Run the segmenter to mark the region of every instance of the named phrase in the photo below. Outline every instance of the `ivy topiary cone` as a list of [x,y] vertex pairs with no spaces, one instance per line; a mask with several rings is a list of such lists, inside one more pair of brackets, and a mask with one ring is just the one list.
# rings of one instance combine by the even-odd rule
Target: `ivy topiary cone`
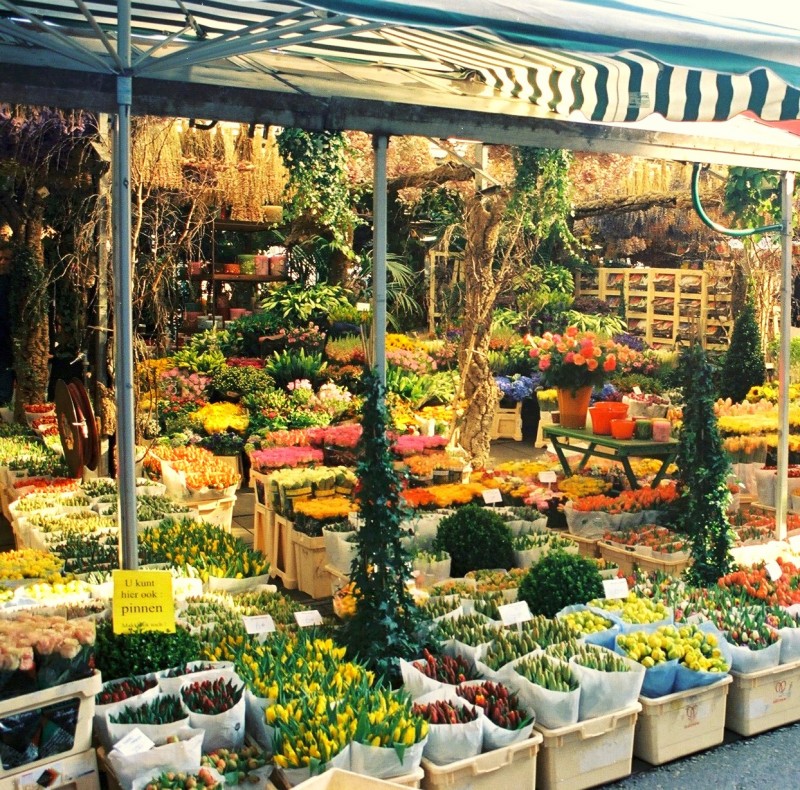
[[601,577],[596,564],[591,560],[579,555],[569,554],[562,551],[551,551],[535,564],[522,579],[518,592],[518,599],[526,601],[532,613],[553,617],[560,609],[573,604],[584,604],[595,598],[603,597],[604,592]]
[[475,505],[467,505],[460,508],[453,514],[444,518],[439,524],[433,545],[434,551],[447,551],[451,558],[451,575],[457,577],[462,576],[473,570],[499,568],[508,569],[513,566],[514,558],[511,531],[500,516],[488,509]]

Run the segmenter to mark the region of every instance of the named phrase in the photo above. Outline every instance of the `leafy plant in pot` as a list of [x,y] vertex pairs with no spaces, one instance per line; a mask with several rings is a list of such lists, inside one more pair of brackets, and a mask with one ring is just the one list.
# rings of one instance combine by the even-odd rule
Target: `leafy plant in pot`
[[568,605],[585,603],[591,599],[603,596],[602,578],[595,562],[579,555],[571,554],[558,550],[547,554],[533,566],[523,578],[518,591],[518,598],[527,602],[532,613],[552,617],[561,609]]
[[433,543],[433,551],[446,551],[451,556],[451,575],[456,576],[464,576],[468,571],[489,568],[510,568],[514,562],[514,557],[511,531],[500,516],[485,508],[475,505],[467,505],[460,508],[453,514],[446,517],[439,523],[436,536]]

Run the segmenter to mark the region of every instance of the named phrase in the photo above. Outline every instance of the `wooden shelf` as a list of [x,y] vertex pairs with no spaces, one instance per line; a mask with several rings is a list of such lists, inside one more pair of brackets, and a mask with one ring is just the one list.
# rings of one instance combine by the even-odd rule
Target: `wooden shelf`
[[286,281],[287,277],[278,276],[239,274],[232,274],[216,273],[213,275],[192,275],[190,279],[194,281],[211,280],[226,282],[248,282],[252,283],[265,282],[277,282]]

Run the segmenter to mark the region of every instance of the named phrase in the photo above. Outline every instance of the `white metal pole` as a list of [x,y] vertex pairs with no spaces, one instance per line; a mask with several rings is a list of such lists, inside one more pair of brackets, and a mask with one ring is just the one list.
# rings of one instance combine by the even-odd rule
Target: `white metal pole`
[[787,532],[788,489],[789,423],[789,387],[791,336],[791,297],[793,284],[792,273],[792,203],[795,176],[793,172],[783,172],[781,182],[781,200],[782,216],[781,243],[782,253],[780,307],[781,314],[780,325],[778,441],[776,493],[776,537],[782,540],[786,538]]
[[387,158],[388,136],[383,134],[373,135],[374,167],[373,221],[373,328],[372,332],[373,360],[382,384],[386,384],[386,324],[387,290],[386,255],[387,233]]
[[[135,477],[135,456],[133,359],[130,159],[130,115],[132,99],[132,79],[127,73],[117,76],[117,121],[115,126],[113,205],[114,259],[114,291],[115,389],[117,413],[117,476],[119,497],[118,520],[120,539],[120,559],[123,568],[132,570],[138,568],[138,552]],[[131,57],[130,26],[130,0],[121,0],[118,4],[118,53],[126,69],[130,69]]]

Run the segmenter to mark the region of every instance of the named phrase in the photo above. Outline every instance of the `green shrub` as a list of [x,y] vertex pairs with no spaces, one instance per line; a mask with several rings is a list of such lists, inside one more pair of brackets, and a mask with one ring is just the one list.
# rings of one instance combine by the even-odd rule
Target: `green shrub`
[[761,335],[756,319],[755,308],[752,296],[748,296],[744,308],[735,321],[730,346],[725,356],[720,376],[720,397],[729,398],[736,403],[744,401],[751,387],[763,385],[766,375],[765,362],[761,347]]
[[511,532],[500,516],[485,508],[475,505],[468,505],[458,509],[455,513],[444,518],[439,524],[433,546],[433,551],[447,551],[451,557],[451,575],[462,576],[472,570],[491,568],[510,568],[514,561]]
[[561,609],[568,605],[585,603],[594,598],[603,597],[602,579],[595,562],[579,555],[569,554],[562,551],[555,551],[549,553],[533,566],[523,578],[518,591],[518,599],[526,601],[532,613],[552,617]]
[[272,356],[265,361],[264,369],[272,378],[278,387],[285,387],[290,383],[296,380],[308,379],[315,388],[321,383],[323,374],[327,366],[323,359],[323,352],[313,353],[306,353],[305,349],[301,348],[297,351],[288,349],[280,352],[273,352]]

